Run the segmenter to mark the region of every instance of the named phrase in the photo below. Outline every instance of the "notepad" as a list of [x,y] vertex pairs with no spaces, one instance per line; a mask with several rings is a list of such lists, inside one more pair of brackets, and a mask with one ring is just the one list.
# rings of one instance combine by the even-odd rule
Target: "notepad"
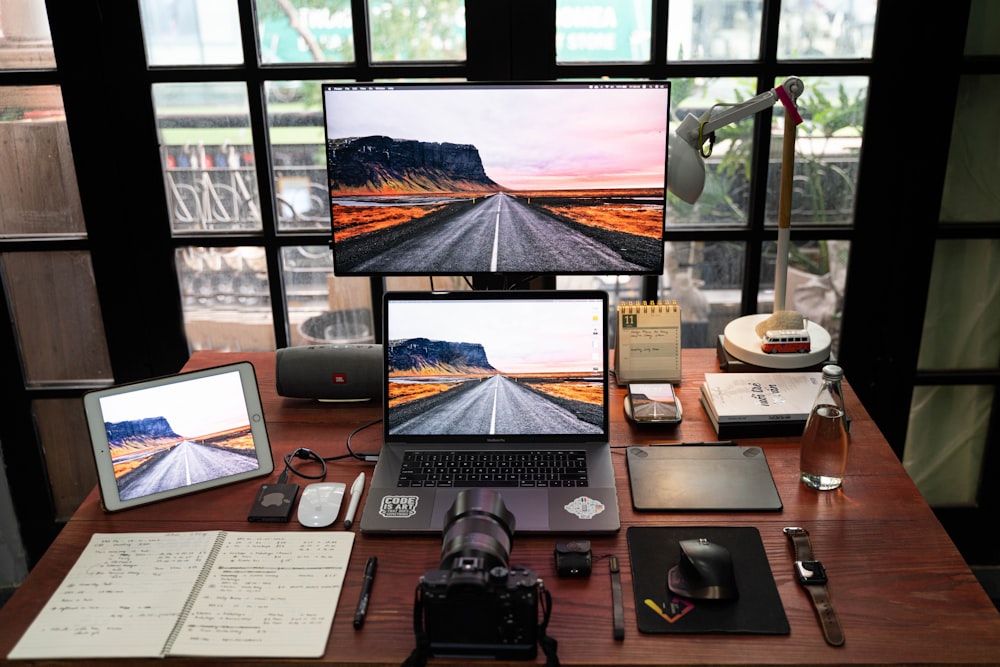
[[109,658],[183,656],[241,657],[320,657],[324,654],[353,545],[354,533],[343,531],[317,533],[196,531],[164,533],[94,534],[76,563],[7,657],[11,659]]
[[614,368],[617,385],[622,386],[630,382],[652,381],[681,383],[681,307],[675,302],[623,302],[618,306],[617,329],[615,340]]

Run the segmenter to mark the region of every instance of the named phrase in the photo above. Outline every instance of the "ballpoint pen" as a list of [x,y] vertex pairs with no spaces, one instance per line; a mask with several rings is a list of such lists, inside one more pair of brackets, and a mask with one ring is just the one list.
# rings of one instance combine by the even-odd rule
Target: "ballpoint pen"
[[348,507],[344,521],[344,527],[348,530],[352,526],[362,492],[364,487],[365,477],[365,473],[361,471],[355,479],[350,488],[350,498]]
[[360,596],[354,617],[353,624],[355,629],[360,629],[363,625],[366,615],[373,581],[377,565],[377,557],[371,556],[367,562],[364,574]]

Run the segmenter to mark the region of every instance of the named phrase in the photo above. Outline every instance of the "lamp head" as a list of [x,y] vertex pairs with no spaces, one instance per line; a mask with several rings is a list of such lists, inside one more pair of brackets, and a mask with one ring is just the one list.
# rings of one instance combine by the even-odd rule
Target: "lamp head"
[[[676,132],[670,133],[668,140],[668,165],[667,184],[668,190],[685,202],[693,205],[701,195],[705,184],[705,165],[700,153],[700,148],[697,143],[697,119],[689,114]],[[695,134],[693,140],[685,130],[685,125],[689,124],[689,119],[695,122]]]

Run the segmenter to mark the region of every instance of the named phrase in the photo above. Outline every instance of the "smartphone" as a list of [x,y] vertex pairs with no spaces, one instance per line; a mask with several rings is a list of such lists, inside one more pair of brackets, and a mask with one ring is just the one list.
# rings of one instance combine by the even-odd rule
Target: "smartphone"
[[669,383],[629,383],[628,388],[628,393],[625,398],[625,411],[633,420],[639,423],[679,423],[682,419],[682,406],[675,394],[673,385]]

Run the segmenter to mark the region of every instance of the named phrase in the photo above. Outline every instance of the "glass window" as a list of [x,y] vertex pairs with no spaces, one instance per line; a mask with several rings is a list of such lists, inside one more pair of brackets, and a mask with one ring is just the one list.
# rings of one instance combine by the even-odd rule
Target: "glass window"
[[585,62],[650,62],[651,16],[652,6],[650,2],[637,2],[633,0],[556,0],[556,60],[562,63]]
[[261,62],[268,64],[314,62],[349,63],[354,62],[354,46],[352,16],[350,0],[330,0],[320,4],[304,0],[257,0],[256,4]]
[[148,62],[150,66],[205,65],[243,64],[239,15],[236,0],[172,0],[168,3],[161,0],[140,0],[140,11]]
[[1000,76],[994,75],[964,76],[960,79],[951,135],[952,139],[947,162],[940,216],[942,224],[957,223],[994,222],[1000,219],[998,203],[1000,199],[1000,163],[997,159],[997,148],[1000,144],[1000,125],[995,121],[1000,115]]
[[276,349],[265,250],[260,247],[207,247],[187,246],[175,250],[175,263],[182,295],[182,306],[188,344],[192,351],[206,349],[225,351],[270,351]]
[[3,148],[4,159],[0,169],[0,237],[86,236],[85,227],[66,121],[59,89],[55,86],[3,87],[3,96],[0,105],[0,144]]
[[373,62],[397,62],[466,61],[466,45],[464,0],[435,0],[431,3],[424,0],[372,0],[368,5],[370,31],[371,58]]
[[810,0],[784,0],[781,4],[778,45],[778,59],[789,59],[871,58],[872,52],[877,0],[827,0],[821,3]]
[[109,384],[112,379],[109,357],[94,275],[89,254],[81,251],[58,252],[12,252],[0,254],[0,271],[12,313],[24,371],[24,386],[40,388]]
[[363,277],[337,277],[333,275],[332,250],[327,246],[297,246],[281,248],[283,282],[293,345],[346,344],[374,342],[376,338],[372,313],[370,281]]
[[80,504],[95,487],[97,480],[88,428],[83,408],[83,401],[76,399],[44,399],[32,401],[32,408],[34,419],[45,460],[47,476],[51,486],[56,518],[63,521],[69,520]]
[[0,69],[24,70],[29,69],[50,69],[56,67],[46,8],[45,0],[16,0],[0,3]]
[[267,96],[268,133],[274,172],[278,230],[287,232],[307,230],[330,230],[330,201],[327,184],[325,140],[322,116],[321,83],[314,81],[270,81],[265,84]]
[[997,38],[997,27],[1000,23],[1000,4],[992,0],[971,0],[965,55],[1000,55],[1000,42]]
[[244,231],[260,231],[262,226],[255,168],[256,159],[250,132],[249,109],[246,85],[242,83],[215,82],[211,83],[162,83],[153,85],[153,97],[172,227],[174,234]]
[[[813,224],[849,224],[853,222],[859,163],[867,96],[867,79],[863,77],[815,78],[803,78],[804,92],[797,102],[797,108],[803,120],[796,129],[791,221]],[[781,181],[780,171],[784,129],[788,117],[781,103],[774,105],[772,121],[771,157],[769,161],[766,223],[777,224]],[[774,82],[777,87],[784,80]]]
[[[683,201],[672,193],[667,194],[666,226],[702,224],[746,225],[748,218],[749,186],[754,119],[753,115],[716,129],[714,143],[706,142],[702,147],[705,176],[704,191],[693,205]],[[756,95],[754,79],[720,78],[698,78],[694,79],[671,79],[672,130],[676,131],[678,125],[689,113],[698,118],[707,112],[715,113]]]
[[762,0],[670,0],[667,30],[667,61],[755,60],[759,58],[762,10]]

